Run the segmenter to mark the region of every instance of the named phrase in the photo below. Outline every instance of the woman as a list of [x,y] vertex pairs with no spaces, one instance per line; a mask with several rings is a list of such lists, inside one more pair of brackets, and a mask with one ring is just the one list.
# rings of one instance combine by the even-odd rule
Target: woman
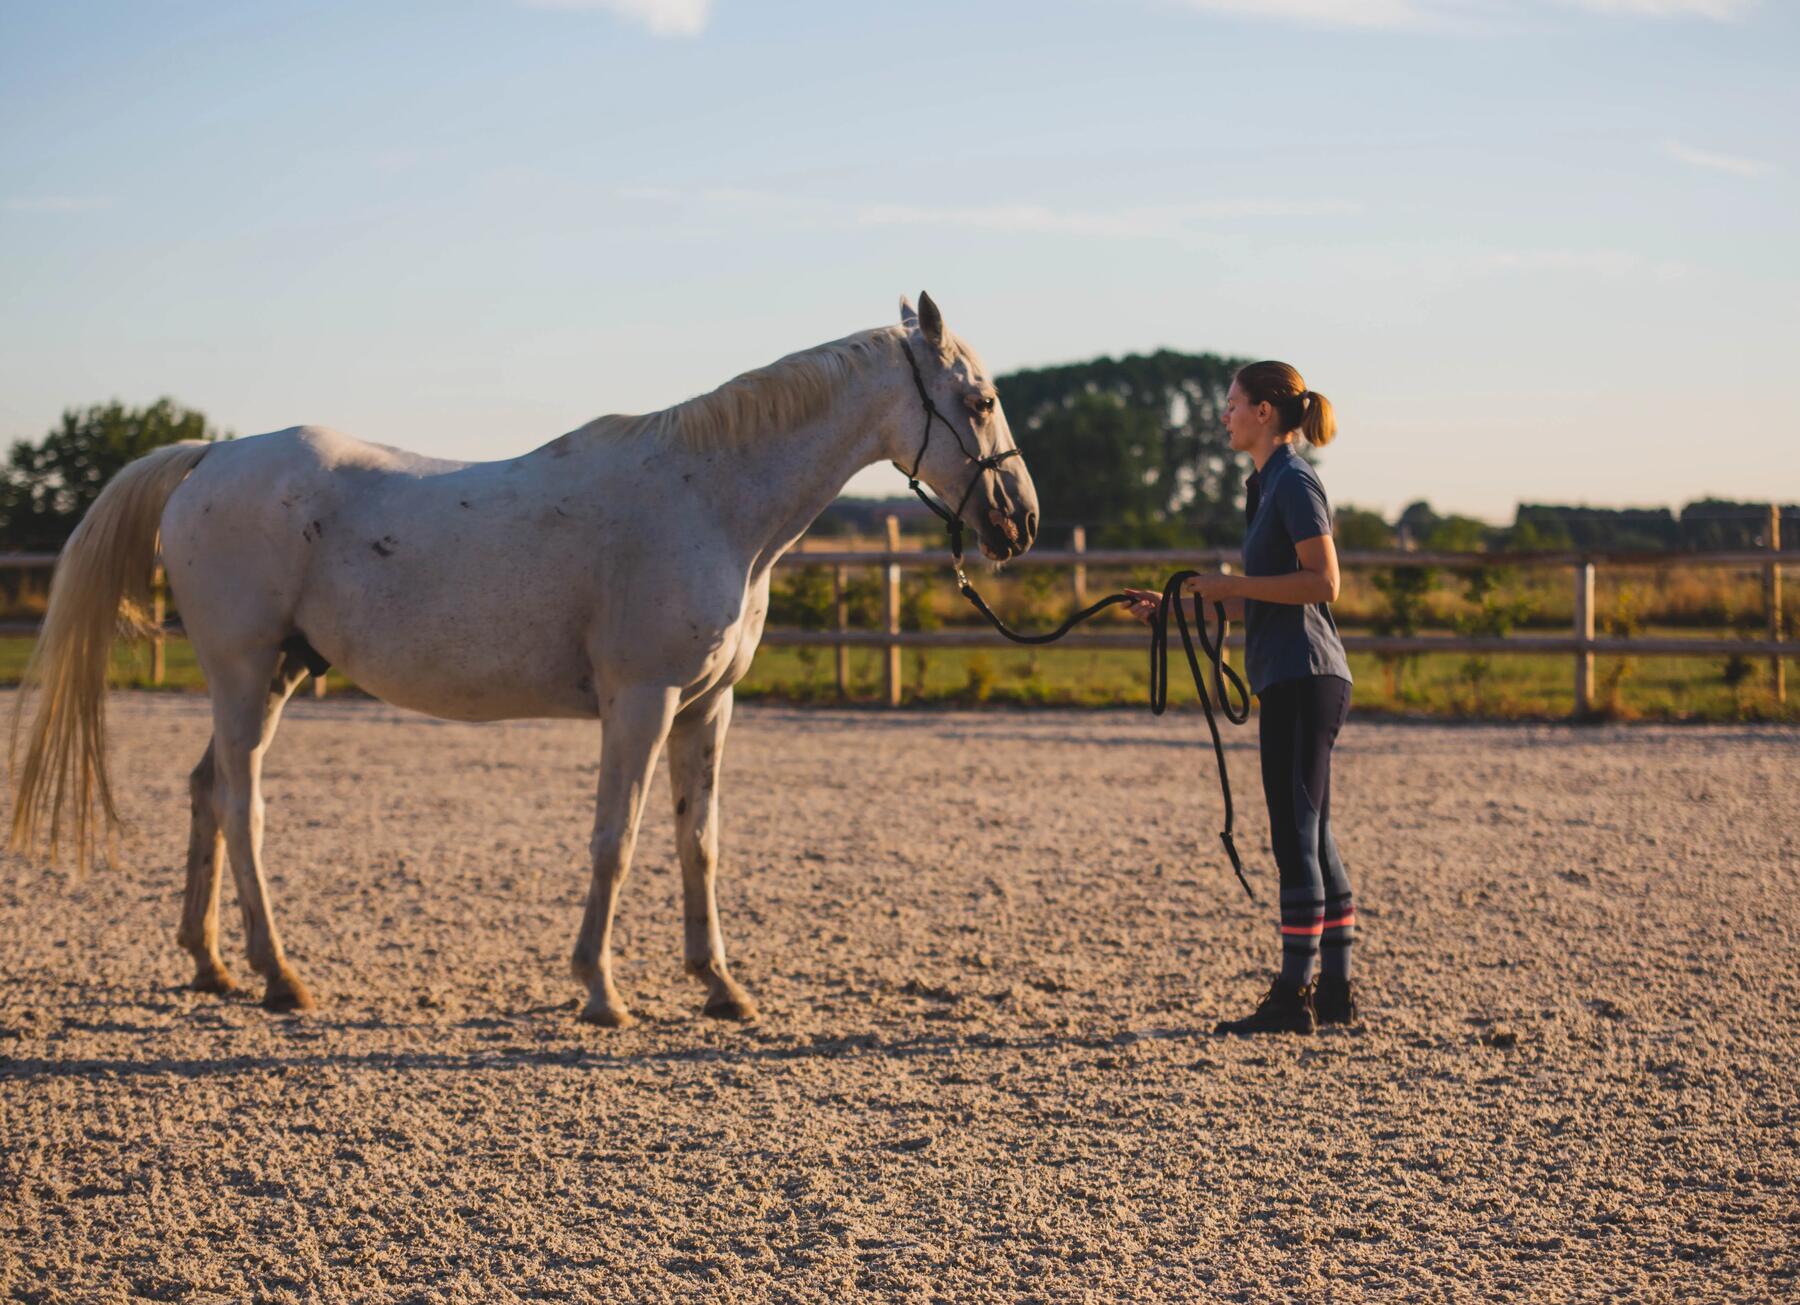
[[[1247,481],[1244,575],[1209,574],[1186,581],[1184,593],[1223,603],[1228,617],[1245,620],[1245,662],[1250,689],[1259,698],[1261,769],[1280,884],[1280,932],[1284,949],[1280,972],[1252,1014],[1217,1025],[1220,1033],[1313,1032],[1316,1024],[1351,1023],[1357,1014],[1349,973],[1355,921],[1351,889],[1329,825],[1330,750],[1349,710],[1352,677],[1329,606],[1339,593],[1339,573],[1328,502],[1318,475],[1295,451],[1296,435],[1321,448],[1336,434],[1333,409],[1325,397],[1308,390],[1295,368],[1272,360],[1243,367],[1228,391],[1224,420],[1232,450],[1249,454],[1257,468]],[[1132,589],[1132,614],[1149,621],[1161,595]]]

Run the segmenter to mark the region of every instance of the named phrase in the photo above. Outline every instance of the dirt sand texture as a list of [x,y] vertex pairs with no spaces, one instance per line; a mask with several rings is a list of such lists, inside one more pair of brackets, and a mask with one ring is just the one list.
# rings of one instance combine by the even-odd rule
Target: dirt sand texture
[[[741,707],[724,758],[721,909],[734,972],[762,1004],[762,1022],[745,1028],[702,1018],[703,989],[682,974],[680,884],[665,777],[659,776],[617,926],[619,988],[642,1022],[619,1033],[582,1026],[567,963],[585,892],[599,728],[575,723],[447,724],[358,701],[294,701],[266,765],[267,857],[289,957],[321,1002],[303,1017],[186,991],[191,962],[175,945],[186,844],[186,776],[209,734],[204,700],[120,693],[111,700],[114,772],[129,821],[120,865],[77,881],[12,857],[0,874],[0,1294],[27,1301],[1012,1300],[1791,1300],[1800,1268],[1799,736],[1792,729],[1369,724],[1352,717],[1339,744],[1332,813],[1359,895],[1364,1024],[1306,1039],[1216,1040],[1212,1021],[1248,1008],[1278,951],[1253,727],[1229,733],[1241,837],[1262,903],[1245,901],[1218,849],[1220,802],[1201,720],[1193,713],[893,713]],[[228,960],[248,979],[230,881],[222,919]]]

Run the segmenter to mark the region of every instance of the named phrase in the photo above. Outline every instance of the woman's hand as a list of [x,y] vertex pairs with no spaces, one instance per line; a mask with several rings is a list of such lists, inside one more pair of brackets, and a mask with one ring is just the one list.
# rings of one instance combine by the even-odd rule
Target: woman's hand
[[1199,595],[1207,602],[1223,602],[1244,597],[1242,585],[1243,577],[1226,572],[1214,572],[1193,577],[1183,582],[1183,596]]
[[1122,591],[1132,599],[1126,608],[1132,616],[1147,624],[1151,623],[1161,603],[1161,594],[1157,592],[1127,588]]
[[[1198,590],[1202,595],[1204,603],[1220,602],[1225,606],[1227,619],[1240,620],[1244,617],[1243,599],[1236,586],[1242,577],[1225,573],[1217,573],[1192,579],[1184,583],[1183,594],[1190,597]],[[1161,592],[1127,588],[1122,591],[1131,598],[1127,609],[1132,616],[1146,624],[1150,624],[1160,607],[1162,597]],[[1228,592],[1221,593],[1220,588],[1226,588]]]

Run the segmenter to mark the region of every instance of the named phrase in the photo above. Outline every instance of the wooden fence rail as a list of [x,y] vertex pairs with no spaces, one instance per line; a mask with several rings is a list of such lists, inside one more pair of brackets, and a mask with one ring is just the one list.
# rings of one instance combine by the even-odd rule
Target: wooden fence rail
[[[1342,635],[1346,651],[1380,654],[1447,653],[1518,653],[1572,656],[1574,663],[1574,716],[1581,718],[1592,714],[1595,655],[1718,656],[1768,656],[1778,703],[1787,701],[1783,658],[1800,657],[1800,641],[1782,639],[1779,515],[1771,506],[1766,549],[1679,553],[1663,551],[1441,553],[1408,551],[1345,551],[1338,554],[1342,569],[1434,568],[1460,572],[1505,567],[1569,569],[1573,588],[1573,627],[1568,635],[1519,634],[1500,637]],[[985,626],[939,631],[903,631],[899,619],[900,573],[905,568],[950,572],[951,562],[945,549],[904,550],[899,547],[897,519],[887,518],[888,547],[877,549],[801,548],[782,556],[778,568],[832,567],[835,627],[827,630],[772,629],[765,632],[764,643],[793,646],[829,646],[835,649],[838,692],[848,696],[848,648],[873,647],[883,650],[885,702],[896,707],[901,701],[900,651],[906,648],[1004,649],[1017,647]],[[1767,613],[1766,640],[1666,637],[1596,637],[1594,595],[1597,566],[1664,569],[1699,566],[1762,569]],[[1173,569],[1208,566],[1230,571],[1241,559],[1237,549],[1088,549],[1084,530],[1074,529],[1071,549],[1038,549],[1008,563],[1007,568],[1050,567],[1069,569],[1073,602],[1087,605],[1089,568]],[[849,630],[844,597],[850,567],[879,567],[884,573],[884,629]],[[1052,647],[1065,650],[1142,649],[1143,631],[1095,629],[1074,632]],[[1235,630],[1227,636],[1227,649],[1241,649],[1244,636]]]
[[[1686,553],[1618,551],[1605,552],[1463,553],[1348,551],[1338,554],[1343,569],[1431,568],[1458,571],[1503,567],[1568,569],[1573,587],[1573,627],[1568,635],[1519,634],[1500,637],[1343,635],[1347,651],[1381,654],[1450,653],[1516,653],[1572,656],[1574,663],[1574,715],[1591,715],[1595,655],[1726,656],[1768,657],[1777,701],[1786,703],[1785,658],[1800,658],[1800,640],[1783,639],[1779,514],[1771,507],[1766,549]],[[847,696],[851,647],[881,649],[885,700],[896,707],[901,702],[901,652],[905,648],[1002,649],[1016,647],[985,626],[935,631],[901,630],[901,576],[904,569],[950,571],[950,558],[943,548],[902,549],[897,518],[887,518],[886,547],[871,549],[800,548],[778,559],[780,568],[831,567],[833,578],[833,629],[768,629],[763,638],[768,645],[833,647],[838,691]],[[1594,596],[1597,566],[1663,569],[1700,566],[1762,569],[1768,638],[1761,640],[1667,637],[1596,637]],[[1083,530],[1076,529],[1072,548],[1035,550],[1007,564],[1009,568],[1052,567],[1070,570],[1072,598],[1086,605],[1089,568],[1169,569],[1209,565],[1229,571],[1239,560],[1237,549],[1087,549]],[[848,573],[851,568],[878,568],[882,573],[882,630],[848,629]],[[1143,649],[1144,633],[1136,629],[1093,629],[1074,632],[1052,649]],[[0,569],[47,570],[55,565],[55,554],[0,554]],[[36,621],[0,621],[0,634],[35,634]],[[153,682],[162,683],[164,662],[161,639],[153,648]],[[1244,636],[1235,630],[1227,636],[1227,650],[1241,649]],[[179,622],[167,622],[165,635],[180,637]],[[163,615],[159,583],[156,615]]]

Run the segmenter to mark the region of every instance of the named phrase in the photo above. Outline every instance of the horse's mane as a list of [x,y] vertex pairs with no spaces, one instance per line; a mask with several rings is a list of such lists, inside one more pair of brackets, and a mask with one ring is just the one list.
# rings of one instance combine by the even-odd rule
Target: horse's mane
[[896,327],[865,331],[788,355],[763,367],[739,375],[711,391],[650,414],[601,416],[574,433],[606,438],[636,437],[666,441],[697,450],[739,448],[773,431],[793,428],[823,413],[837,388],[864,362],[892,353],[899,336]]

